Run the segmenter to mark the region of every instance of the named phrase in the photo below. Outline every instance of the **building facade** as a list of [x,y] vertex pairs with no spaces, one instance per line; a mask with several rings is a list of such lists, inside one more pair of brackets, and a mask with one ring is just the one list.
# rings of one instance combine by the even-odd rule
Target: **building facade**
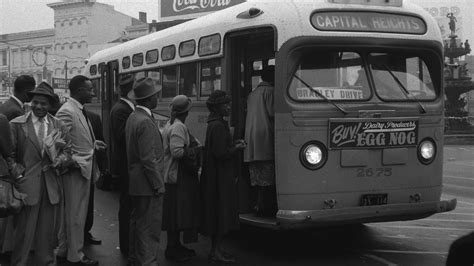
[[99,3],[94,0],[66,0],[47,5],[54,10],[54,28],[50,29],[0,35],[0,96],[11,93],[13,80],[18,76],[24,74],[33,76],[37,83],[45,79],[56,88],[65,88],[68,80],[75,75],[84,73],[85,61],[89,57],[101,47],[122,36],[125,28],[133,26],[144,25],[148,27],[146,23],[117,11],[110,5]]

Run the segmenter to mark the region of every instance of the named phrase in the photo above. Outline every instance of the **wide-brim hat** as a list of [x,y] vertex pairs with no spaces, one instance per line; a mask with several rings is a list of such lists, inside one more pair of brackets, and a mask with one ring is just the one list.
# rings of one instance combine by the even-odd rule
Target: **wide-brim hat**
[[174,113],[179,114],[187,112],[191,109],[192,105],[192,99],[184,95],[176,95],[172,100],[172,101],[169,106],[171,112],[176,112]]
[[153,79],[147,77],[143,77],[135,81],[133,86],[133,90],[128,93],[128,98],[134,100],[140,100],[145,99],[152,96],[161,91],[162,87],[161,85],[155,85]]
[[225,91],[219,90],[214,90],[209,97],[206,102],[209,105],[216,105],[225,104],[231,102],[231,97],[227,95]]
[[52,105],[56,100],[54,90],[48,83],[43,81],[37,87],[31,91],[27,92],[30,97],[32,97],[36,95],[40,95],[48,97],[50,100]]

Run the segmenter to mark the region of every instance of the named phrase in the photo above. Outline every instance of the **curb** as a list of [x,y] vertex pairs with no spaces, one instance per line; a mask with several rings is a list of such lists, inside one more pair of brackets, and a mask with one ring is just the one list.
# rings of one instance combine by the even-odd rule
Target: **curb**
[[444,138],[444,144],[451,145],[474,145],[474,135],[445,135]]

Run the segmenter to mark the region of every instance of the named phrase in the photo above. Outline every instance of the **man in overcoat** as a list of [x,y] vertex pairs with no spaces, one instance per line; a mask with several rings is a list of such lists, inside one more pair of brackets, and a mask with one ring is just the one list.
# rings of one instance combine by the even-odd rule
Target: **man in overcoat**
[[26,75],[21,75],[15,80],[14,84],[14,88],[13,95],[4,103],[0,105],[0,113],[4,114],[8,119],[10,121],[16,117],[20,116],[25,114],[24,103],[31,101],[27,93],[31,91],[35,88],[36,83],[33,77]]
[[128,162],[128,169],[130,180],[129,185],[132,207],[130,229],[130,250],[129,259],[134,266],[149,265],[158,265],[158,255],[161,227],[163,196],[165,190],[163,174],[163,158],[164,154],[161,135],[158,126],[152,116],[151,109],[156,108],[158,97],[161,86],[155,86],[152,78],[142,78],[135,81],[133,90],[129,94],[129,98],[135,100],[137,104],[135,110],[128,118],[125,129],[126,137],[126,146]]
[[128,165],[126,153],[125,126],[128,118],[135,108],[134,104],[128,99],[128,93],[132,90],[134,79],[132,75],[125,75],[127,76],[122,76],[119,82],[120,86],[120,99],[112,108],[110,115],[110,120],[112,145],[111,168],[113,177],[118,179],[120,186],[120,197],[118,218],[119,220],[119,242],[120,250],[124,255],[128,255],[129,251],[129,240],[130,208],[130,197],[128,191],[129,184]]
[[58,251],[58,256],[63,258],[67,256],[67,261],[81,265],[98,265],[97,261],[89,258],[83,253],[84,241],[84,230],[88,207],[91,182],[95,182],[100,174],[94,154],[96,150],[101,150],[105,149],[105,143],[101,141],[96,140],[90,123],[83,104],[90,103],[94,94],[92,83],[89,78],[81,75],[77,75],[71,79],[69,84],[70,96],[67,102],[63,104],[55,116],[64,123],[68,129],[72,144],[73,158],[79,167],[71,171],[63,178],[64,196],[64,224],[60,234],[60,240]]
[[51,166],[55,158],[50,158],[44,143],[46,136],[52,133],[54,129],[61,130],[65,135],[66,129],[59,120],[50,115],[48,111],[54,101],[54,92],[51,86],[45,82],[41,82],[36,89],[30,92],[32,96],[32,111],[16,118],[11,121],[11,125],[13,149],[12,157],[16,164],[21,166],[24,171],[14,171],[20,174],[14,177],[17,189],[21,192],[26,194],[25,205],[19,214],[15,215],[14,246],[12,256],[12,265],[27,265],[30,250],[34,248],[35,265],[54,265],[55,220],[55,214],[60,201],[61,195],[58,175]]

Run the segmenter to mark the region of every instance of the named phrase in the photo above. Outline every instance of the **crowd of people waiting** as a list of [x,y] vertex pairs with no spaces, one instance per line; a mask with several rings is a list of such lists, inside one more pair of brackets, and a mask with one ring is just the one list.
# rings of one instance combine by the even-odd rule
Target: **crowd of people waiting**
[[[121,253],[128,257],[128,265],[158,265],[158,247],[162,230],[167,231],[167,245],[164,256],[168,259],[180,262],[188,260],[197,255],[195,251],[183,245],[182,238],[188,242],[197,241],[198,233],[209,236],[212,242],[208,258],[210,262],[234,262],[234,257],[222,249],[222,236],[239,227],[236,180],[233,159],[248,146],[245,140],[233,140],[230,129],[225,117],[230,115],[231,99],[224,91],[216,90],[208,97],[206,104],[210,112],[204,148],[186,126],[185,121],[193,105],[192,99],[184,95],[175,96],[170,103],[170,119],[161,133],[151,112],[156,106],[161,87],[148,78],[135,79],[132,75],[121,76],[119,84],[120,99],[113,107],[110,114],[111,140],[112,144],[111,173],[120,183],[119,222],[119,239]],[[14,93],[9,100],[0,106],[0,174],[2,179],[12,180],[17,190],[25,195],[24,205],[20,212],[0,220],[0,253],[10,254],[11,265],[27,265],[30,260],[36,265],[54,265],[64,263],[75,265],[99,265],[98,261],[88,257],[84,252],[84,245],[102,243],[89,233],[92,226],[94,185],[100,175],[102,157],[107,146],[103,140],[100,116],[86,110],[94,95],[94,87],[90,79],[81,75],[73,77],[69,84],[70,96],[62,106],[52,87],[45,81],[37,85],[32,77],[24,75],[17,78],[14,85]],[[268,163],[255,166],[256,178],[268,180],[262,186],[274,186],[274,163],[268,158]],[[263,84],[268,87],[261,94],[269,104],[273,104],[271,84]],[[273,211],[276,207],[272,201],[266,211]],[[264,107],[266,111],[273,112],[271,107]],[[258,156],[251,155],[253,162]]]

